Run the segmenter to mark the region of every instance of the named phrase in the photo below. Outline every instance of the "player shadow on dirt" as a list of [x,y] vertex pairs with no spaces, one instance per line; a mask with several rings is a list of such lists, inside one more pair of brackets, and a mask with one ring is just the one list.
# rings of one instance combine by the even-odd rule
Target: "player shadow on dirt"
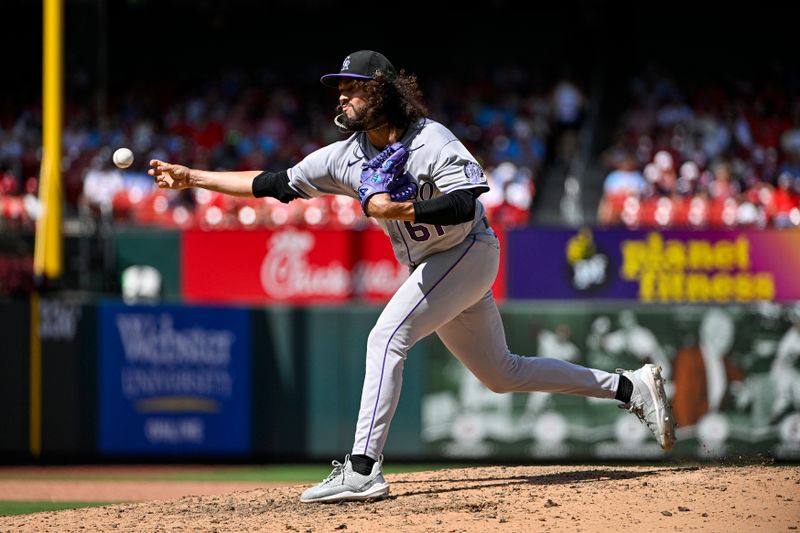
[[[426,490],[412,491],[399,494],[391,494],[385,499],[395,499],[404,497],[420,495],[437,494],[495,487],[505,487],[517,485],[556,485],[627,480],[648,476],[677,472],[697,470],[696,466],[640,471],[634,471],[603,469],[598,469],[576,472],[567,472],[528,476],[520,475],[505,477],[490,477],[480,478],[438,479],[420,481],[400,480],[391,480],[392,486],[405,483],[422,484],[455,483],[466,483],[470,485],[449,488],[445,487]],[[483,483],[495,481],[498,483]]]

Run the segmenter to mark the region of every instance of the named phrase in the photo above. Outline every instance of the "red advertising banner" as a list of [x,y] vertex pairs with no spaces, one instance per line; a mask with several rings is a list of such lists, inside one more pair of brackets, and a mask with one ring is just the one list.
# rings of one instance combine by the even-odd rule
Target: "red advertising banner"
[[396,262],[387,238],[378,228],[361,231],[287,228],[279,231],[250,231],[244,230],[216,231],[188,230],[183,233],[182,248],[182,292],[187,301],[201,302],[288,303],[341,302],[356,298],[386,302],[408,276],[407,269]]
[[377,228],[370,229],[354,233],[357,244],[357,257],[356,266],[353,274],[354,294],[357,298],[361,298],[371,301],[388,301],[400,286],[408,277],[408,267],[397,262],[392,249],[390,241],[383,231]]
[[217,231],[190,230],[184,231],[182,243],[182,286],[184,297],[189,301],[218,302],[246,302],[250,303],[279,302],[345,301],[351,297],[352,245],[353,233],[340,230],[310,230],[290,228],[279,231],[247,231],[243,230]]
[[[207,303],[229,302],[257,304],[272,303],[333,303],[359,299],[376,302],[387,302],[408,276],[408,269],[395,259],[389,240],[379,228],[371,228],[360,231],[345,229],[309,229],[290,227],[282,230],[222,230],[208,231],[193,229],[183,231],[181,279],[183,296],[188,302]],[[493,288],[496,299],[502,300],[506,295],[505,252],[501,256],[500,271]],[[503,250],[503,232],[497,231]]]

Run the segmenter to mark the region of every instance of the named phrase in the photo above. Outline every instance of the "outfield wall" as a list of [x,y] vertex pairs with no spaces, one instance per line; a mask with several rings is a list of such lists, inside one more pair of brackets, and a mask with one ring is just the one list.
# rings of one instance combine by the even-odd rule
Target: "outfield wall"
[[[65,268],[65,282],[87,289],[81,295],[120,292],[128,267],[147,267],[159,274],[156,294],[141,279],[125,301],[54,292],[35,304],[26,297],[0,301],[4,338],[0,350],[0,401],[9,408],[0,430],[0,457],[7,462],[31,460],[240,460],[340,456],[350,448],[363,378],[365,342],[383,304],[408,274],[393,259],[386,237],[373,227],[362,231],[301,229],[202,232],[137,228],[114,231],[111,240],[67,238],[66,248],[75,252]],[[501,307],[510,349],[517,354],[553,357],[611,371],[653,361],[663,366],[679,427],[674,456],[694,458],[763,454],[783,459],[800,459],[800,284],[796,273],[800,260],[800,231],[651,231],[525,228],[498,233],[503,242],[500,274],[493,289]],[[502,458],[507,460],[653,458],[664,457],[639,421],[610,402],[540,393],[499,395],[487,391],[432,336],[412,348],[405,366],[403,391],[385,454],[409,459]],[[31,239],[0,238],[3,259],[24,266]]]
[[[0,435],[3,461],[33,460],[31,424],[40,426],[40,460],[230,460],[338,457],[350,449],[363,376],[364,342],[382,307],[376,304],[254,307],[169,304],[129,306],[117,300],[85,301],[60,297],[41,299],[41,380],[37,386],[31,375],[30,301],[1,301],[0,316],[13,334],[3,343],[0,400],[9,407]],[[710,458],[761,454],[782,459],[800,459],[800,380],[796,364],[800,346],[800,306],[774,303],[718,306],[508,301],[501,307],[510,349],[516,353],[545,355],[608,370],[638,367],[645,358],[662,362],[672,382],[670,393],[678,422],[678,441],[673,457]],[[403,392],[385,455],[416,460],[496,458],[513,461],[563,459],[594,460],[665,457],[642,425],[613,402],[538,393],[493,394],[463,369],[434,336],[413,347],[407,360]],[[34,412],[33,390],[42,390],[39,412]]]

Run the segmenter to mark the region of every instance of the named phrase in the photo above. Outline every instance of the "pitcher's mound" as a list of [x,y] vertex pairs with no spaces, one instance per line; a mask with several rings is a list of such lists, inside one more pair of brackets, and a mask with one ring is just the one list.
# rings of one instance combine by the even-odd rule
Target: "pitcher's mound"
[[406,531],[464,532],[519,531],[585,532],[623,530],[635,525],[644,531],[686,531],[691,529],[722,531],[743,530],[784,531],[800,527],[800,468],[794,466],[672,467],[607,467],[594,465],[467,468],[385,476],[391,485],[391,496],[381,501],[332,504],[301,504],[297,498],[305,486],[262,488],[219,495],[201,496],[0,518],[0,531],[196,531],[219,532],[263,531],[300,532],[337,531],[357,532]]

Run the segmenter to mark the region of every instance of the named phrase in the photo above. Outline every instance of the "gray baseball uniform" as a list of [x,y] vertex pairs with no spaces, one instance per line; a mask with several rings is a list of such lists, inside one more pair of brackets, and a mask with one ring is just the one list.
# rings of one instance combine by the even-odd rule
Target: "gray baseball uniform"
[[[455,225],[438,226],[393,220],[377,220],[390,238],[397,259],[410,267],[411,275],[386,305],[368,339],[365,377],[353,451],[377,459],[382,452],[399,398],[404,363],[408,350],[418,341],[435,331],[451,352],[488,387],[495,392],[542,391],[608,398],[615,398],[619,375],[583,367],[556,359],[518,356],[509,352],[502,323],[491,289],[499,266],[499,242],[486,221],[483,205],[477,201],[473,221]],[[419,119],[400,140],[411,152],[405,168],[419,184],[418,198],[424,200],[457,190],[486,186],[486,180],[480,167],[462,143],[444,126],[429,119]],[[358,198],[362,163],[378,154],[380,150],[370,144],[365,133],[361,132],[315,151],[288,171],[291,186],[304,199],[330,193]]]

